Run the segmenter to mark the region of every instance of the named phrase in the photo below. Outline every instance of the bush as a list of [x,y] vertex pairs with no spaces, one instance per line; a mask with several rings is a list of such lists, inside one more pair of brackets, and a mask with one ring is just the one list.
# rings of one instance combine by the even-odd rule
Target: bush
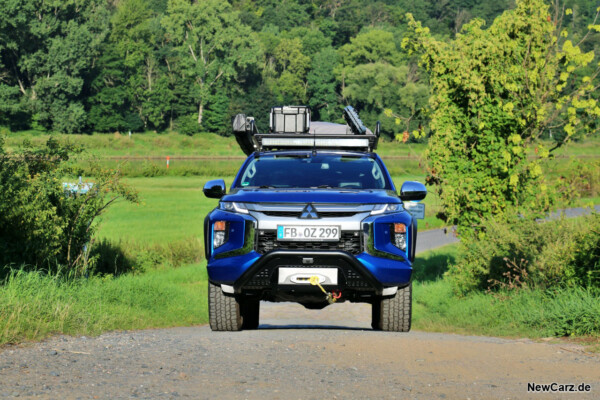
[[[26,265],[35,269],[68,271],[69,275],[86,273],[89,265],[89,244],[95,230],[94,220],[113,202],[120,197],[132,201],[137,201],[137,194],[121,183],[119,172],[96,167],[91,170],[96,180],[86,193],[76,194],[64,187],[62,182],[65,176],[72,174],[71,155],[80,151],[72,145],[59,143],[50,136],[45,146],[37,149],[25,144],[23,152],[17,153],[7,153],[4,149],[4,141],[0,137],[0,265]],[[76,185],[72,190],[81,190],[84,186]]]
[[175,124],[175,129],[178,133],[191,136],[201,132],[201,127],[198,123],[198,116],[193,114],[182,116],[176,119]]
[[145,161],[143,165],[142,172],[141,171],[142,176],[147,177],[165,176],[169,171],[167,169],[163,167],[159,167],[156,163]]
[[484,222],[485,231],[463,236],[455,264],[451,266],[447,274],[457,292],[462,294],[477,289],[481,290],[494,288],[515,289],[536,287],[541,288],[566,286],[600,287],[600,213],[573,220],[561,219],[557,221],[539,222],[529,219],[516,217],[506,220],[490,218]]
[[554,185],[554,191],[560,195],[565,201],[571,201],[578,198],[587,197],[596,197],[600,192],[600,161],[596,160],[584,162],[578,159],[570,159],[567,168],[563,170]]

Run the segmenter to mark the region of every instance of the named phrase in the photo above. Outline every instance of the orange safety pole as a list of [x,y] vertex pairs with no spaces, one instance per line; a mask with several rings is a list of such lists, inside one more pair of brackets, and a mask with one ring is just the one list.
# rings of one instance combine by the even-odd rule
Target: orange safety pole
[[166,159],[166,168],[169,169],[170,157],[171,156],[167,156]]

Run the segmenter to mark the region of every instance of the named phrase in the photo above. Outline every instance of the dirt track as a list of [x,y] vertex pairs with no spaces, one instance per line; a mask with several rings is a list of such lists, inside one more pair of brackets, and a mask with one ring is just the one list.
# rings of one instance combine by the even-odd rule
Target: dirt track
[[[260,330],[235,333],[212,333],[207,326],[133,332],[114,332],[95,338],[58,337],[42,343],[6,348],[0,352],[0,397],[75,399],[112,398],[153,398],[352,399],[600,399],[600,356],[586,353],[576,346],[528,341],[417,332],[402,334],[375,332],[369,329],[369,307],[361,304],[342,304],[319,311],[308,311],[294,304],[265,305]],[[584,382],[592,386],[590,393],[568,393],[540,394],[527,392],[527,382],[543,384],[557,383],[578,384]]]

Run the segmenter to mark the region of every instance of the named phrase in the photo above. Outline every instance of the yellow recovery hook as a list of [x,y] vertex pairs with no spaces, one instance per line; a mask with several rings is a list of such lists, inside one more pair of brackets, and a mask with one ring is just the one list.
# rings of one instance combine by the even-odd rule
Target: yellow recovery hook
[[318,286],[326,296],[326,299],[330,305],[331,304],[335,303],[341,296],[341,292],[338,292],[334,291],[330,293],[325,290],[320,283],[320,280],[318,276],[311,276],[309,281],[311,285],[316,286]]

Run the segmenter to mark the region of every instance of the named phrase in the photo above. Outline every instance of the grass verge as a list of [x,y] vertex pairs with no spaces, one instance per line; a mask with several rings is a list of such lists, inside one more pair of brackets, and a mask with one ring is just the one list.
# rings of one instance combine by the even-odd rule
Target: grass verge
[[[67,281],[33,272],[15,272],[0,289],[0,345],[42,339],[55,334],[94,335],[107,331],[196,325],[207,323],[206,271],[202,263],[175,268],[154,269],[142,274]],[[580,288],[557,289],[553,291],[529,290],[491,294],[478,292],[464,297],[456,297],[449,282],[442,279],[448,264],[455,259],[457,248],[455,244],[421,254],[416,262],[413,302],[413,328],[419,330],[467,334],[533,338],[552,337],[582,337],[591,339],[596,346],[600,337],[600,294]]]
[[569,288],[552,291],[524,290],[513,293],[501,293],[497,294],[475,293],[462,298],[455,297],[449,282],[442,280],[433,282],[417,283],[414,288],[414,327],[419,330],[467,334],[533,338],[587,336],[600,337],[600,302],[597,293],[581,288]]
[[93,278],[67,281],[33,272],[15,272],[0,288],[0,345],[42,339],[55,334],[84,335],[95,335],[107,331],[196,325],[207,322],[206,268],[201,263],[177,268],[163,268],[136,275],[129,274],[118,277]]
[[494,293],[475,292],[459,298],[453,292],[451,284],[443,278],[443,274],[447,269],[448,263],[454,261],[459,244],[453,244],[419,255],[415,264],[415,278],[413,299],[414,329],[429,331],[498,336],[539,338],[546,337],[575,337],[586,336],[600,338],[600,292],[576,287],[547,290],[522,290],[510,292],[503,291]]

